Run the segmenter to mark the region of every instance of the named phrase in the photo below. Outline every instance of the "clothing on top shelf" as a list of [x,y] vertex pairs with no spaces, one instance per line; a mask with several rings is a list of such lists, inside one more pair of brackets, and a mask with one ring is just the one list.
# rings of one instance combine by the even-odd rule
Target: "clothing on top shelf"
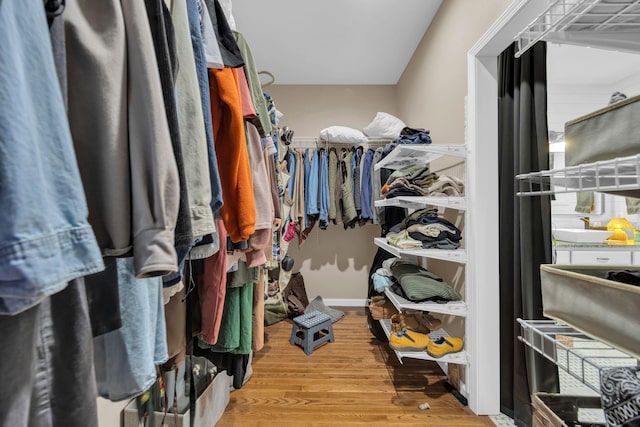
[[432,140],[428,132],[420,131],[409,131],[403,134],[404,130],[403,130],[397,140],[399,144],[431,144]]

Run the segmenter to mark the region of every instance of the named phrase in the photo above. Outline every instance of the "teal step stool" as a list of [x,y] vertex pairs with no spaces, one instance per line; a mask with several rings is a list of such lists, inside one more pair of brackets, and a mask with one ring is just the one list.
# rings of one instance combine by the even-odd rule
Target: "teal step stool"
[[303,347],[305,354],[310,355],[316,347],[327,342],[335,342],[331,319],[327,314],[319,311],[312,311],[310,312],[293,318],[293,324],[290,341],[290,344],[299,345]]

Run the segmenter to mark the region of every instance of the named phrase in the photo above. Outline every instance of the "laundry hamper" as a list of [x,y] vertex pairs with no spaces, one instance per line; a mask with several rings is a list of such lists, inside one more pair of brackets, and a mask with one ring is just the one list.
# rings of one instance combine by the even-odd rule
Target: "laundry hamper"
[[565,123],[565,165],[571,166],[639,154],[640,144],[640,96],[635,96],[615,103]]

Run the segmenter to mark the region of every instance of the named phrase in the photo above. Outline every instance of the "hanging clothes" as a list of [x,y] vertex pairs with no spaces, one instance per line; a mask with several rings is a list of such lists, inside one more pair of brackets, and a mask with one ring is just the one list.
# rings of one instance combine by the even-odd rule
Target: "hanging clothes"
[[245,122],[246,129],[247,141],[251,160],[252,172],[253,191],[255,198],[256,214],[255,231],[249,238],[249,248],[243,254],[247,263],[250,268],[259,266],[267,262],[267,253],[270,258],[271,250],[271,240],[274,217],[274,210],[270,186],[271,182],[269,179],[265,163],[260,136],[257,129],[253,124]]
[[373,201],[381,199],[381,186],[382,188],[381,179],[381,170],[375,171],[375,164],[379,162],[382,157],[383,147],[378,147],[375,151],[371,166],[372,186],[373,224],[380,224],[384,223],[384,217],[385,207],[376,207]]
[[338,159],[335,147],[330,149],[329,148],[328,165],[328,177],[329,199],[329,207],[328,220],[335,223],[337,216],[337,204],[335,195],[336,195],[337,180],[338,170]]
[[306,149],[305,151],[303,160],[304,164],[304,173],[305,185],[304,192],[305,214],[305,224],[306,228],[312,227],[320,212],[318,203],[319,199],[319,157],[317,151]]
[[345,229],[351,227],[358,216],[354,202],[354,191],[353,174],[351,165],[353,164],[353,151],[349,150],[346,150],[341,153],[340,168],[340,173],[342,174],[341,195],[341,200],[342,222]]
[[237,242],[246,241],[255,231],[256,211],[251,172],[245,136],[237,70],[230,68],[219,70],[209,69],[210,91],[214,140],[216,151],[219,157],[224,160],[219,163],[219,169],[224,203],[220,211],[226,229],[232,241]]
[[174,246],[174,233],[180,198],[180,184],[162,94],[162,89],[145,4],[131,0],[109,0],[97,3],[85,0],[67,3],[65,18],[67,45],[67,59],[69,84],[69,120],[79,167],[89,207],[89,219],[104,255],[120,257],[133,249],[135,272],[138,277],[161,276],[177,270],[177,258]]
[[185,162],[188,166],[186,170],[186,176],[193,235],[197,238],[215,232],[215,225],[211,208],[211,180],[209,168],[207,143],[200,91],[195,65],[195,61],[187,12],[186,0],[171,0],[171,15],[174,23],[177,57],[179,66],[176,81],[178,117],[181,133],[182,150]]
[[174,28],[170,15],[170,11],[163,0],[145,0],[146,9],[158,64],[166,117],[169,128],[173,152],[176,162],[180,187],[178,214],[175,231],[175,247],[189,247],[193,242],[193,238],[187,184],[180,136],[176,97],[175,85],[178,63],[175,42]]
[[254,281],[249,281],[239,286],[230,286],[234,280],[233,275],[239,274],[240,275],[246,274],[246,265],[239,264],[239,273],[229,273],[227,280],[227,287],[220,331],[216,345],[212,346],[199,339],[197,345],[200,350],[208,350],[206,351],[198,351],[196,355],[204,355],[210,352],[227,352],[237,354],[248,354],[251,352],[252,338],[252,321],[253,291]]
[[296,216],[292,217],[292,221],[299,224],[303,221],[306,215],[305,196],[305,187],[306,185],[304,167],[303,153],[298,150],[293,150],[296,157],[296,162],[297,166],[296,171],[296,194],[295,198],[296,208],[295,207]]
[[123,323],[122,328],[94,338],[94,350],[95,372],[99,395],[110,400],[117,401],[135,397],[150,387],[156,381],[156,366],[167,361],[168,357],[164,308],[162,297],[162,282],[160,277],[137,279],[134,274],[134,260],[130,258],[119,258],[116,263],[120,301],[120,307]]
[[191,38],[199,87],[199,91],[207,144],[207,150],[209,165],[211,193],[211,208],[214,214],[219,210],[223,203],[218,164],[213,139],[213,131],[208,77],[207,72],[207,63],[204,45],[200,14],[199,10],[206,11],[206,7],[201,4],[199,0],[187,0],[187,7]]
[[[226,267],[226,250],[221,250],[213,256],[203,260],[203,269],[202,273],[194,277],[199,297],[201,318],[200,333],[201,331],[200,339],[206,343],[212,345],[217,343],[223,314],[227,280]],[[218,219],[218,224],[219,236],[222,242],[226,242],[227,235],[222,221]]]
[[353,183],[353,194],[354,206],[358,217],[360,215],[361,207],[361,194],[360,196],[361,188],[360,167],[362,151],[361,147],[353,149],[353,154],[351,160],[351,166],[350,173],[352,177]]
[[374,216],[372,208],[373,207],[372,170],[372,164],[375,150],[371,149],[368,149],[362,162],[362,172],[361,195],[361,220],[365,221],[372,220]]
[[252,329],[252,351],[255,352],[259,351],[264,347],[265,339],[264,333],[265,319],[265,297],[267,294],[266,289],[268,281],[266,268],[261,268],[260,270],[258,282],[254,284],[253,289]]
[[241,33],[234,31],[233,34],[241,53],[244,63],[244,67],[252,99],[257,115],[257,120],[251,121],[257,128],[261,137],[269,136],[273,133],[271,123],[267,109],[266,100],[265,100],[253,56],[246,40]]
[[227,21],[220,3],[216,0],[205,0],[206,6],[219,49],[224,67],[238,68],[244,65],[244,60],[241,53],[232,31]]
[[330,195],[329,180],[329,162],[327,150],[321,149],[316,153],[319,163],[319,188],[318,192],[319,206],[319,225],[320,229],[327,229],[329,221]]
[[205,54],[206,68],[221,69],[225,67],[222,57],[221,51],[213,25],[208,6],[206,5],[204,0],[195,0],[200,16],[203,49]]
[[36,305],[46,297],[64,289],[70,280],[103,270],[104,266],[94,232],[87,221],[88,211],[66,116],[65,107],[55,66],[47,23],[42,1],[28,0],[24,2],[1,2],[0,7],[0,86],[0,156],[2,160],[0,194],[0,245],[3,249],[0,255],[0,314],[16,314]]
[[[81,427],[98,424],[91,330],[83,279],[79,278],[68,283],[63,290],[44,299],[37,305],[12,316],[0,315],[0,328],[2,332],[0,354],[3,362],[0,366],[3,386],[0,390],[0,424],[4,426],[58,426]],[[7,13],[7,9],[0,6],[0,15]]]

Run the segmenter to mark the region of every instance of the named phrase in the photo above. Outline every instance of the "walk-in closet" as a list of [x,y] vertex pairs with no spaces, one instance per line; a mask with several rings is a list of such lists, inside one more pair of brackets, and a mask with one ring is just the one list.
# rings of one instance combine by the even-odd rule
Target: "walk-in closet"
[[0,379],[0,427],[453,426],[640,426],[640,75],[640,0],[387,0],[302,2],[295,0],[0,0]]

